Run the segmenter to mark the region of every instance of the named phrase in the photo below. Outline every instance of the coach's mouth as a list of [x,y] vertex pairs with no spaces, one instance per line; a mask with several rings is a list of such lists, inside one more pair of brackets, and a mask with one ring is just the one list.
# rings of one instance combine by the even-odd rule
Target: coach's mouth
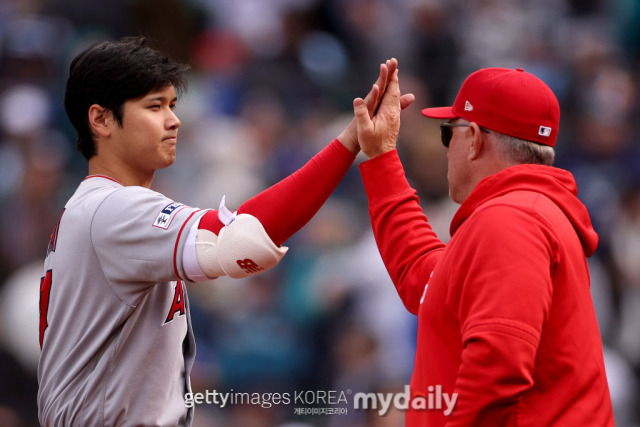
[[167,142],[175,144],[177,143],[177,135],[170,135],[172,136],[168,136],[162,139],[163,142]]

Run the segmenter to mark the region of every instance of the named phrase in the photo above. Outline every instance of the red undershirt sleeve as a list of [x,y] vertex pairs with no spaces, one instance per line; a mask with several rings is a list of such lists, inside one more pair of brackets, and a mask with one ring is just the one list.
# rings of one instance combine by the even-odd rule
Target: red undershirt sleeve
[[[354,155],[336,139],[313,157],[301,168],[284,179],[243,203],[238,209],[237,213],[246,213],[255,216],[261,223],[272,240],[277,245],[281,245],[308,222],[322,206],[346,174],[355,159]],[[205,228],[217,234],[223,225],[218,218],[217,211],[208,211],[201,220],[199,228]]]

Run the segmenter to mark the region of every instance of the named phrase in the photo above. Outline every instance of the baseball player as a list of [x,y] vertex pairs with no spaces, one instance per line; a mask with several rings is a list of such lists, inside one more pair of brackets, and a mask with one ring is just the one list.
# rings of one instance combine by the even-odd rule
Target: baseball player
[[[191,327],[186,282],[197,282],[227,275],[234,278],[248,277],[276,265],[288,249],[281,245],[315,214],[348,170],[358,152],[354,121],[332,142],[295,173],[242,204],[236,212],[230,212],[222,203],[217,211],[186,206],[149,189],[156,170],[173,164],[180,122],[174,111],[178,96],[185,87],[185,66],[171,61],[140,38],[126,38],[118,41],[98,43],[79,54],[71,63],[65,96],[65,109],[78,134],[78,148],[88,160],[89,174],[67,203],[52,234],[45,259],[40,296],[40,343],[42,351],[38,372],[39,388],[38,396],[39,420],[43,426],[164,426],[191,425],[194,410],[185,406],[184,395],[191,390],[189,375],[194,360],[195,344]],[[371,112],[376,108],[398,63],[393,59],[381,65],[379,77],[366,99]],[[405,95],[401,101],[405,107],[413,101],[412,95]]]

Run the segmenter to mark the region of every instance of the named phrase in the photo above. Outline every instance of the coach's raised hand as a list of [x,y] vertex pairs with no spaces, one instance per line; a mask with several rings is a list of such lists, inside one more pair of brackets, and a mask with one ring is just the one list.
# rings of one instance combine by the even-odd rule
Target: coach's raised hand
[[396,148],[396,144],[400,126],[400,114],[402,110],[410,105],[415,99],[413,94],[400,95],[398,72],[396,63],[396,68],[390,75],[387,88],[384,92],[376,113],[373,117],[366,99],[357,98],[353,101],[355,120],[357,124],[357,135],[359,146],[368,158],[372,158]]
[[[385,63],[380,65],[380,72],[377,80],[373,85],[370,91],[363,100],[364,111],[371,117],[375,114],[386,92],[391,79],[397,69],[398,64],[397,59],[393,58],[387,60]],[[341,143],[353,153],[357,153],[360,149],[357,134],[357,126],[355,117],[348,126],[337,138]],[[414,99],[413,95],[401,97],[402,108],[406,108]]]

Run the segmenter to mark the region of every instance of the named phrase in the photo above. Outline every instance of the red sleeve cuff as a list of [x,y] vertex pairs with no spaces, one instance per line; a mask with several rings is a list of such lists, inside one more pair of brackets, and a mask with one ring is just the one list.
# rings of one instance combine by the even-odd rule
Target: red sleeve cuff
[[399,157],[397,150],[392,150],[364,162],[359,165],[364,184],[365,190],[371,206],[375,206],[376,204],[396,195],[413,190],[406,178],[404,169]]
[[355,159],[356,155],[356,154],[353,153],[348,149],[336,138],[331,142],[330,146],[333,149],[346,160],[349,160],[350,165]]

